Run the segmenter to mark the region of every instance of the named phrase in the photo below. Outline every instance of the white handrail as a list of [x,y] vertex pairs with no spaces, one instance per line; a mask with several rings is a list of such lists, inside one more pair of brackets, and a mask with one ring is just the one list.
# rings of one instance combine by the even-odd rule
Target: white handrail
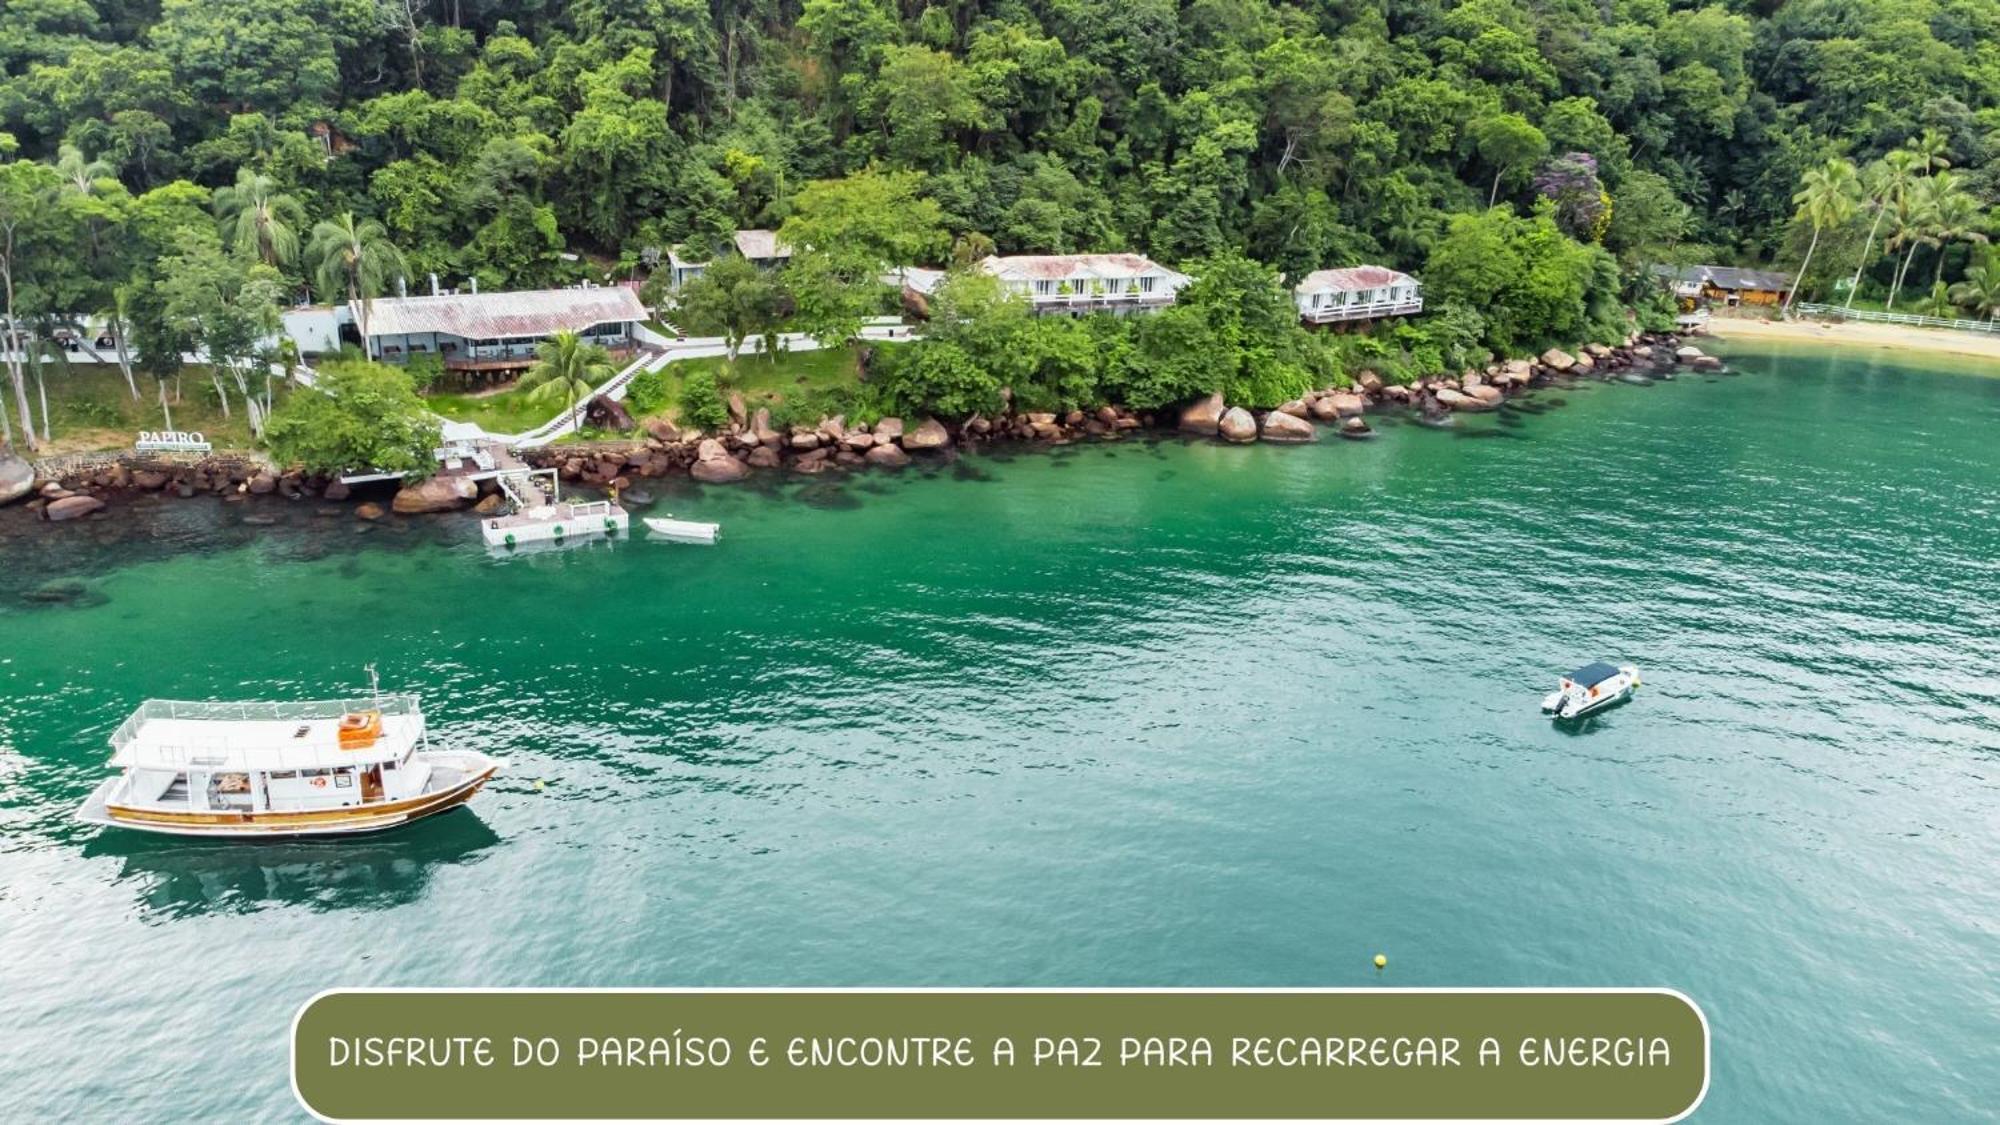
[[1992,334],[2000,332],[2000,325],[1991,320],[1981,321],[1958,318],[1943,318],[1912,314],[1867,310],[1851,310],[1832,305],[1812,303],[1800,303],[1794,307],[1801,313],[1817,316],[1830,316],[1861,321],[1903,324],[1924,327],[1935,327]]

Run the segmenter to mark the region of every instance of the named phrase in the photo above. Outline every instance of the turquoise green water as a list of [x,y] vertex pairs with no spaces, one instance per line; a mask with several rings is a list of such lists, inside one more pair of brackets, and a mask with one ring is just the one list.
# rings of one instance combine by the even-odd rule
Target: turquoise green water
[[[284,1037],[297,1005],[328,985],[1671,985],[1698,999],[1714,1025],[1714,1085],[1698,1120],[1990,1120],[2000,1063],[2000,379],[1903,369],[1885,358],[1742,352],[1739,376],[1556,391],[1449,432],[1386,424],[1379,440],[1283,450],[1137,443],[965,461],[932,473],[666,496],[657,507],[725,524],[716,550],[634,541],[496,561],[463,521],[374,530],[277,506],[284,528],[242,529],[237,506],[166,505],[139,541],[81,546],[109,529],[8,526],[0,545],[0,1117],[290,1117]],[[504,755],[512,770],[468,810],[364,843],[280,846],[177,842],[73,827],[69,810],[100,776],[107,732],[144,697],[313,697],[352,689],[372,659],[389,686],[423,693],[436,735]],[[1567,732],[1535,711],[1556,672],[1595,657],[1637,661],[1647,683],[1636,702]],[[29,606],[19,594],[59,572],[84,576],[90,595],[73,605]]]

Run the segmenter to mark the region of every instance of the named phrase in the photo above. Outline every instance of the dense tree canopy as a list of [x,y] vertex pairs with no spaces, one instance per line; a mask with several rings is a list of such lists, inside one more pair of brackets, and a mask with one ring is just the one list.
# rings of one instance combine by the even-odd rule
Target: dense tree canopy
[[[205,226],[224,250],[275,271],[281,301],[334,287],[323,223],[345,227],[354,290],[388,286],[381,262],[493,288],[632,276],[676,243],[713,251],[737,228],[780,227],[798,252],[789,286],[796,325],[836,339],[872,309],[855,292],[870,267],[999,253],[1133,249],[1179,265],[1246,257],[1283,276],[1365,260],[1422,271],[1481,320],[1492,344],[1578,331],[1611,258],[1627,269],[1677,254],[1806,269],[1805,300],[1985,291],[1973,275],[2000,191],[2000,11],[1988,0],[1676,1],[1354,0],[953,0],[952,4],[879,0],[564,0],[517,6],[482,0],[39,0],[0,7],[0,161],[56,169],[48,183],[12,176],[4,208],[28,212],[0,259],[11,266],[14,324],[107,307],[121,294],[147,367],[171,366],[190,322],[164,316],[161,260],[186,251],[177,226]],[[1809,209],[1793,202],[1805,176],[1836,160],[1856,169]],[[1536,273],[1501,281],[1474,246]],[[1172,322],[1146,330],[1164,339],[1194,326]]]

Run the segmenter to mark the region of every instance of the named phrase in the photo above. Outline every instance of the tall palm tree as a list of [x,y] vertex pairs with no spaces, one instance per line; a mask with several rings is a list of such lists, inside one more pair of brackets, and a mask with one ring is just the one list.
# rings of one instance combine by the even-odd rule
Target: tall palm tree
[[581,432],[582,412],[575,410],[576,405],[598,385],[616,372],[605,348],[584,342],[576,332],[563,329],[538,345],[536,364],[519,380],[519,386],[534,401],[563,401],[574,414],[574,430]]
[[333,219],[320,221],[312,229],[305,256],[315,264],[315,285],[322,299],[332,301],[343,291],[348,301],[358,305],[360,337],[367,341],[372,301],[392,280],[409,272],[402,253],[389,239],[383,224],[373,219],[357,220],[351,211]]
[[1833,158],[1803,175],[1801,188],[1792,198],[1799,206],[1794,218],[1810,223],[1812,235],[1797,277],[1785,302],[1784,310],[1788,315],[1799,289],[1804,286],[1817,243],[1824,229],[1844,224],[1854,216],[1858,205],[1859,180],[1854,163],[1845,159]]
[[1875,239],[1884,218],[1911,188],[1923,157],[1913,150],[1904,148],[1894,150],[1870,167],[1868,177],[1874,215],[1862,252],[1848,290],[1845,308],[1851,311],[1863,273],[1870,261]]
[[1898,205],[1894,219],[1894,231],[1885,244],[1893,251],[1902,250],[1903,258],[1896,271],[1885,308],[1892,311],[1919,246],[1938,244],[1933,233],[1937,201],[1955,188],[1956,181],[1953,173],[1945,172],[1923,179],[1912,185]]
[[234,185],[219,189],[214,195],[214,210],[221,223],[225,241],[240,254],[252,256],[274,267],[288,265],[297,258],[299,247],[297,229],[304,221],[303,209],[294,197],[280,193],[271,177],[241,167]]
[[1942,273],[1950,243],[1956,240],[1982,244],[1989,241],[1984,229],[1986,217],[1978,203],[1968,192],[1955,188],[1939,195],[1932,203],[1932,233],[1938,246],[1938,258],[1934,276],[1934,288],[1942,284]]

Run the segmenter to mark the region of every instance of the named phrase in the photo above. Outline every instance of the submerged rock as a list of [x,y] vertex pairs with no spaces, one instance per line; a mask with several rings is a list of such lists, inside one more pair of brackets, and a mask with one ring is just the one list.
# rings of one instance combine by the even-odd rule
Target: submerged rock
[[105,508],[104,502],[94,497],[83,495],[72,495],[51,500],[43,510],[43,517],[50,522],[61,522],[84,517]]
[[897,468],[907,465],[910,461],[909,455],[892,442],[886,442],[869,448],[864,455],[866,462],[879,467]]

